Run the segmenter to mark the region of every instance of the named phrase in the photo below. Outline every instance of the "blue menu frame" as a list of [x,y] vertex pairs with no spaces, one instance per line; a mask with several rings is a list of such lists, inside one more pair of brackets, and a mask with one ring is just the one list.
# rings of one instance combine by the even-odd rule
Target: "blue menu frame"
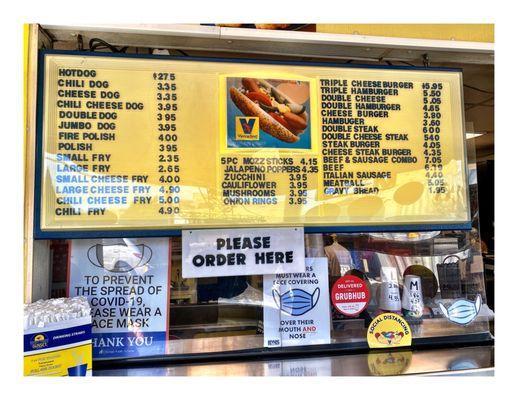
[[[181,236],[181,229],[155,228],[150,229],[120,230],[115,229],[107,230],[41,230],[41,223],[42,167],[43,155],[43,124],[45,61],[46,55],[63,55],[93,57],[137,58],[180,61],[185,62],[194,61],[276,65],[374,69],[458,72],[462,73],[462,69],[458,68],[428,67],[384,65],[354,64],[323,62],[264,60],[248,58],[239,59],[229,58],[220,58],[152,55],[58,50],[39,50],[38,62],[37,103],[35,172],[34,215],[34,239],[41,239],[119,238],[124,237],[150,237]],[[472,222],[469,220],[464,222],[454,223],[379,225],[313,226],[304,227],[305,233],[352,233],[385,232],[406,232],[452,230],[471,230]],[[468,181],[465,188],[469,191]],[[466,159],[466,148],[464,148],[464,154]],[[470,215],[469,203],[468,205],[468,215]],[[467,162],[465,158],[465,164],[467,169]],[[466,170],[466,180],[468,175]]]

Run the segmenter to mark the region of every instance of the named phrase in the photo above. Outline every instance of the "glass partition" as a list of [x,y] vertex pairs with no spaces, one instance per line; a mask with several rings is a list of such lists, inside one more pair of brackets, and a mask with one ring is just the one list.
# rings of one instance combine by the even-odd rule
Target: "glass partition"
[[[374,317],[383,312],[395,312],[404,316],[409,323],[414,339],[465,335],[488,332],[493,313],[486,304],[482,258],[477,230],[470,231],[448,231],[404,233],[316,234],[305,235],[306,256],[326,259],[328,288],[320,290],[319,296],[327,296],[329,318],[329,345],[365,342],[368,327]],[[262,348],[264,344],[265,311],[272,306],[279,315],[285,311],[276,303],[269,302],[263,291],[264,276],[247,276],[183,279],[181,271],[181,238],[157,239],[168,244],[167,251],[169,294],[157,297],[168,303],[165,315],[147,315],[149,327],[157,320],[166,321],[164,336],[154,336],[155,340],[165,342],[147,351],[120,351],[107,357],[138,356],[162,354],[188,354]],[[52,283],[52,297],[80,294],[88,295],[92,292],[70,292],[76,282],[71,282],[75,270],[82,272],[99,267],[74,261],[73,246],[82,246],[82,240],[51,242]],[[356,316],[347,316],[340,312],[331,299],[333,284],[343,276],[357,276],[366,283],[371,295],[367,307]],[[123,267],[134,262],[120,251],[108,253],[114,249],[106,244],[114,239],[98,239],[104,245],[102,257],[96,252],[94,263],[101,257],[104,261],[105,275],[116,275],[119,288],[123,277],[139,276],[138,267],[125,271]],[[119,304],[113,307],[138,309],[140,282],[128,278],[123,290],[116,297],[128,299],[124,306]],[[405,309],[405,294],[409,281],[419,279],[422,288],[416,303],[422,307],[416,317]],[[97,301],[92,305],[94,320],[105,318],[109,304]],[[127,326],[130,336],[146,338],[145,330],[136,326]],[[137,246],[138,239],[116,239],[121,246]],[[90,245],[93,240],[88,240],[87,246],[90,255],[99,250]],[[127,320],[133,320],[143,315],[127,315]],[[141,299],[156,302],[144,294]],[[146,258],[146,250],[136,252]],[[106,332],[101,325],[97,330]],[[101,351],[97,356],[106,358]],[[387,289],[393,297],[387,296]]]

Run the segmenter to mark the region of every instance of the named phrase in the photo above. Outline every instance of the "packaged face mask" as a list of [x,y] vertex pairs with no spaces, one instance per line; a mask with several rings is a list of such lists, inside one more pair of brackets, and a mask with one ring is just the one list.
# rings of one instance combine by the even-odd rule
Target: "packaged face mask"
[[320,289],[316,288],[312,294],[300,289],[292,289],[281,295],[279,293],[276,289],[272,289],[272,294],[277,307],[284,312],[293,316],[299,316],[304,314],[314,308],[318,301],[320,294]]
[[467,325],[475,319],[479,312],[481,307],[482,299],[479,293],[476,298],[475,302],[464,299],[461,299],[456,301],[447,308],[443,304],[439,304],[441,311],[449,321],[453,322],[460,325]]

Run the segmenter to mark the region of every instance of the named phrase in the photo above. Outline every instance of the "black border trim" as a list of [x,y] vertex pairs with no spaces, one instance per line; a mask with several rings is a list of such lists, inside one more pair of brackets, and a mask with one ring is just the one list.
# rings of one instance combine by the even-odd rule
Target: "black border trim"
[[367,342],[347,343],[274,348],[260,348],[209,353],[185,354],[175,354],[100,360],[93,360],[93,368],[96,370],[138,367],[153,367],[159,365],[205,364],[216,362],[229,362],[234,361],[238,362],[308,357],[315,356],[329,356],[359,354],[368,352],[405,351],[467,347],[477,345],[494,345],[494,339],[489,332],[482,333],[413,339],[411,347],[401,347],[382,349],[369,349]]

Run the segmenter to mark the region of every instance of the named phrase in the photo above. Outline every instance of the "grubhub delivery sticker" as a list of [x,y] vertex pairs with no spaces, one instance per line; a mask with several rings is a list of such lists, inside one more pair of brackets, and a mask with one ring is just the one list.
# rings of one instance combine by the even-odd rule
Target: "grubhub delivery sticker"
[[412,341],[412,334],[408,322],[400,315],[393,313],[383,313],[376,317],[369,326],[367,333],[367,341],[370,348],[386,348],[410,346]]
[[341,313],[350,317],[358,316],[366,308],[369,303],[370,295],[368,287],[365,281],[358,277],[353,275],[345,275],[337,280],[334,284],[332,290],[332,302],[335,308]]

